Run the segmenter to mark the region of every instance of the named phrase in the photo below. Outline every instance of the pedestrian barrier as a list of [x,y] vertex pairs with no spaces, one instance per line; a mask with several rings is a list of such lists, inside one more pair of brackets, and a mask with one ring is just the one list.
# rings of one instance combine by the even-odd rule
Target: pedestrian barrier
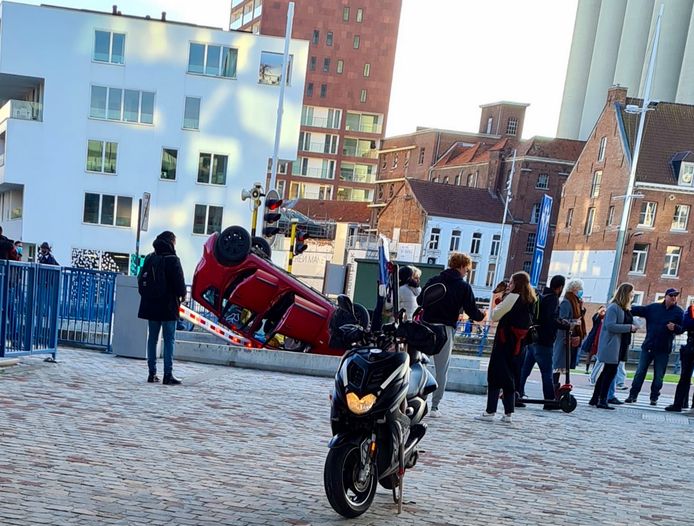
[[0,262],[0,303],[2,314],[0,321],[0,358],[39,354],[51,354],[55,360],[58,342],[57,333],[61,271],[60,267],[8,261]]
[[113,311],[115,298],[115,287],[116,273],[112,272],[67,267],[62,269],[62,287],[60,291],[60,312],[58,337],[60,343],[75,346],[103,349],[108,353],[112,352],[111,344]]

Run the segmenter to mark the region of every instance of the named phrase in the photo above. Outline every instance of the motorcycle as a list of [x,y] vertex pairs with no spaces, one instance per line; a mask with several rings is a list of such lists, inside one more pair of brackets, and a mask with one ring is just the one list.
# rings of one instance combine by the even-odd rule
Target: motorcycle
[[[403,321],[400,312],[394,322],[379,326],[380,314],[383,300],[380,288],[374,322],[369,326],[369,315],[365,308],[344,296],[338,297],[338,308],[331,320],[331,345],[341,345],[347,348],[336,374],[334,389],[331,398],[331,424],[333,435],[324,467],[324,485],[327,498],[335,511],[346,518],[358,517],[370,508],[379,484],[392,492],[399,514],[402,510],[404,477],[406,470],[416,466],[418,458],[417,446],[426,433],[427,425],[421,421],[428,412],[427,396],[438,388],[435,379],[425,366],[428,360],[422,352],[436,355],[447,341],[445,327],[418,321]],[[423,292],[423,309],[441,299],[446,293],[445,285],[435,284]],[[389,288],[393,296],[394,312],[397,312],[397,283],[390,282]],[[390,277],[398,275],[396,266],[391,266]]]

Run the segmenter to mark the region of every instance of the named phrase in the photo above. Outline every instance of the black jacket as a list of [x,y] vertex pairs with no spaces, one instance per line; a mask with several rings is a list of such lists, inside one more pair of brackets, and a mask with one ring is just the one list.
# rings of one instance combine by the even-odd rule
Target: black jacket
[[181,299],[186,297],[186,288],[184,276],[180,261],[171,243],[158,237],[153,243],[155,254],[161,256],[170,256],[164,258],[167,288],[167,292],[164,299],[153,300],[149,298],[141,297],[140,305],[138,313],[139,318],[156,321],[174,321],[179,319],[179,308]]
[[[440,323],[455,328],[462,309],[474,321],[482,321],[485,314],[478,309],[471,286],[465,281],[456,269],[446,269],[437,276],[430,278],[422,289],[423,291],[430,285],[437,283],[443,283],[446,287],[447,291],[444,298],[425,309],[423,315],[424,321],[431,323]],[[421,292],[417,302],[421,305]]]
[[538,345],[553,347],[555,341],[558,329],[563,326],[559,319],[559,298],[552,289],[545,287],[543,294],[540,299],[539,314]]

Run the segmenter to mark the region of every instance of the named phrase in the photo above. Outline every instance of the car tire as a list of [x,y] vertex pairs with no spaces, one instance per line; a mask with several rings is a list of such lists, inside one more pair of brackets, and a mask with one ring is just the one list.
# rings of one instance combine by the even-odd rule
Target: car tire
[[270,259],[272,251],[271,247],[268,241],[262,237],[254,236],[251,243],[253,248],[257,249],[266,259]]
[[226,266],[238,264],[246,258],[250,251],[251,247],[251,236],[243,227],[237,226],[232,226],[227,228],[218,235],[214,245],[214,253],[215,257],[219,263]]

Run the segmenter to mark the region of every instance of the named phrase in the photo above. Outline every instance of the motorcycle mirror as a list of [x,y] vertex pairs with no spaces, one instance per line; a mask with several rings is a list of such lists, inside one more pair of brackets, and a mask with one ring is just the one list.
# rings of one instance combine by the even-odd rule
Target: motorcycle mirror
[[447,290],[445,285],[441,283],[436,283],[429,286],[422,292],[422,306],[425,308],[441,300],[446,294]]
[[357,303],[358,304],[353,304],[353,309],[356,320],[358,324],[367,331],[370,324],[370,318],[368,310],[362,305]]
[[348,296],[342,294],[338,296],[337,301],[338,307],[354,315],[354,306],[351,300]]

